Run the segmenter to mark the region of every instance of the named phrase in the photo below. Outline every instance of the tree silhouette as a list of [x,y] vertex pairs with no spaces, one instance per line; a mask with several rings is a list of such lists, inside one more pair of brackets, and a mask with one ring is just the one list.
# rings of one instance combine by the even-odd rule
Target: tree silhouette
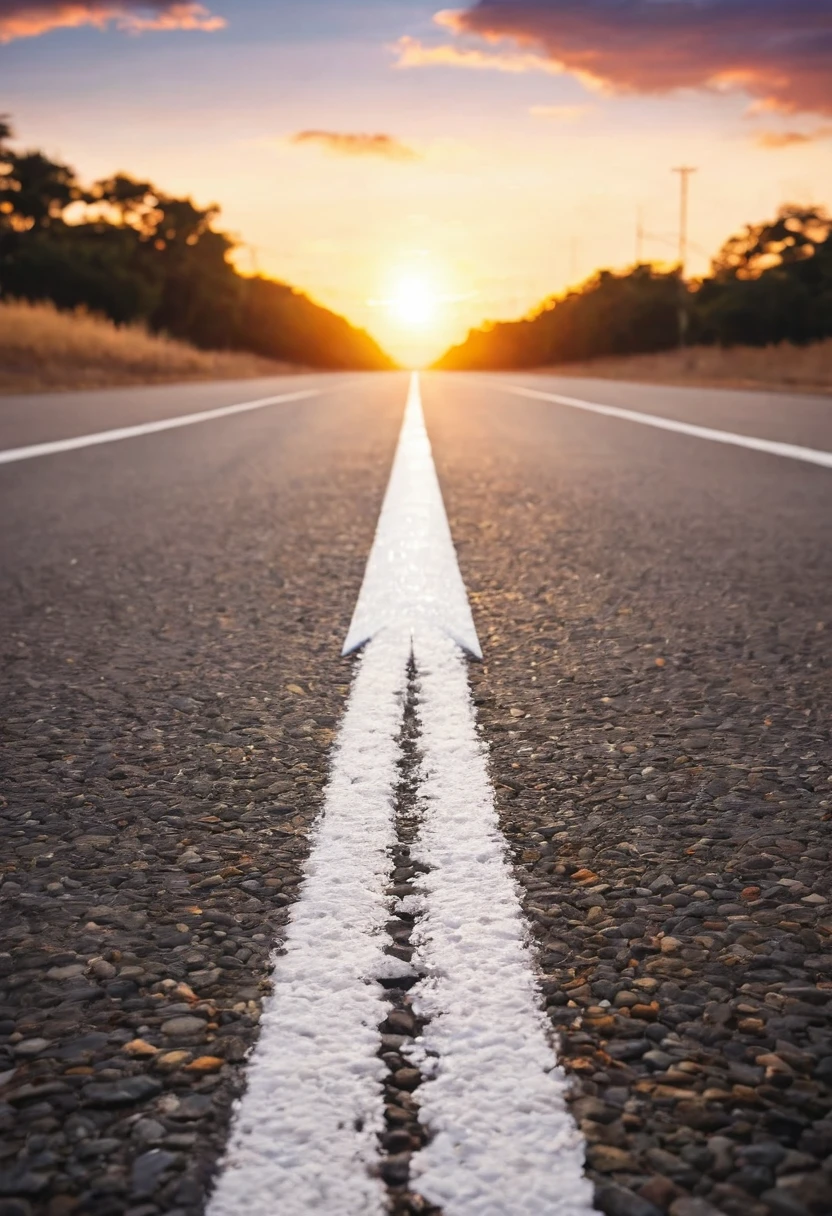
[[[72,169],[36,151],[17,152],[8,145],[14,136],[7,117],[0,118],[0,298],[49,299],[62,309],[82,307],[108,316],[118,324],[138,322],[209,349],[251,350],[266,356],[318,366],[377,368],[392,364],[371,338],[286,286],[266,279],[245,279],[237,273],[229,259],[235,242],[215,226],[220,210],[215,204],[202,209],[191,199],[168,196],[151,184],[121,172],[83,189]],[[68,223],[67,208],[76,206]]]
[[832,336],[832,219],[823,209],[786,205],[772,221],[750,226],[727,240],[713,261],[711,274],[689,288],[680,282],[677,271],[662,273],[649,266],[638,266],[624,273],[598,272],[578,289],[549,300],[523,322],[491,323],[471,331],[464,342],[445,353],[435,366],[451,369],[490,369],[552,365],[609,355],[660,351],[677,345],[679,292],[685,291],[691,343],[763,346],[785,341],[801,344]]

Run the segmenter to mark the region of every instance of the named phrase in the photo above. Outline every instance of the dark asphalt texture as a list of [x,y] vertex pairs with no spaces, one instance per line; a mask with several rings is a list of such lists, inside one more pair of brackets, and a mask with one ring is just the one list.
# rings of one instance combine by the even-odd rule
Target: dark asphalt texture
[[[504,823],[538,944],[545,1000],[575,1082],[573,1109],[584,1130],[600,1208],[611,1216],[821,1216],[832,1211],[832,928],[830,710],[832,475],[828,470],[507,395],[500,384],[516,383],[832,451],[832,402],[546,378],[427,376],[422,380],[427,426],[486,661],[470,668]],[[324,396],[210,423],[0,468],[2,717],[0,1003],[0,1216],[199,1216],[268,985],[268,954],[294,897],[352,668],[338,657],[362,577],[402,417],[405,376],[309,378],[0,400],[0,449],[324,384]]]

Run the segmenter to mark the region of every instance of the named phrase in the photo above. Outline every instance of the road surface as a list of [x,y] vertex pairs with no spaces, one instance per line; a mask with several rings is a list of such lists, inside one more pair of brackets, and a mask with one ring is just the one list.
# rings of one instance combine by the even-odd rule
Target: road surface
[[[488,783],[527,920],[540,994],[571,1089],[564,1137],[579,1136],[597,1209],[611,1216],[803,1216],[832,1211],[832,916],[829,860],[832,469],[832,417],[829,400],[516,375],[422,375],[424,418],[483,661],[467,664],[480,735],[488,747]],[[280,1009],[280,968],[272,997],[270,952],[300,921],[311,828],[327,794],[336,739],[344,756],[356,659],[339,657],[360,591],[401,427],[409,379],[390,374],[293,377],[267,381],[0,399],[0,601],[3,615],[2,916],[0,923],[0,1209],[5,1215],[194,1216],[206,1210],[263,1010]],[[583,1212],[584,1195],[535,1209],[521,1184],[490,1208],[475,1187],[443,1186],[441,1119],[464,1139],[477,1109],[440,1106],[441,1083],[412,1045],[440,1031],[447,1011],[390,982],[376,1089],[388,1105],[378,1167],[395,1211]],[[436,907],[425,912],[429,941],[419,945],[420,898],[445,845],[467,844],[458,826],[430,843],[419,825],[429,781],[417,753],[442,744],[424,709],[445,694],[444,662],[434,652],[410,678],[398,765],[393,881],[388,930],[401,958],[422,958],[437,938]],[[527,1129],[509,1120],[493,1191],[518,1174]],[[144,434],[19,458],[21,449],[141,426]],[[338,1155],[317,1211],[339,1211]],[[488,934],[467,936],[475,963],[487,969]],[[743,446],[742,437],[814,452],[778,454]],[[154,425],[210,411],[215,417],[163,430]],[[729,444],[684,429],[729,433]],[[683,425],[670,431],[629,413]],[[264,1063],[265,1031],[249,1075]],[[569,1170],[553,1142],[553,1168]]]

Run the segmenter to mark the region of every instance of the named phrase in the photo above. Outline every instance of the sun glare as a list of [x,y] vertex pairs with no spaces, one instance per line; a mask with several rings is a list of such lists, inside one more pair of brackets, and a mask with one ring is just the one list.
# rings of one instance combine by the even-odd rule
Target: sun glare
[[401,279],[396,288],[392,301],[393,311],[399,321],[409,326],[417,327],[426,325],[434,319],[436,312],[436,298],[428,283],[424,279],[414,276]]

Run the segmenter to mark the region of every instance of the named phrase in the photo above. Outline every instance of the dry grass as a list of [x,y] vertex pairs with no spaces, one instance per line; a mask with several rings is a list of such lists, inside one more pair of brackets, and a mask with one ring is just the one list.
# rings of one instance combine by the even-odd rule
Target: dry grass
[[737,347],[733,348],[703,347],[652,354],[602,358],[574,364],[561,364],[546,370],[560,375],[594,377],[671,384],[809,392],[832,394],[832,339],[805,347],[782,344],[765,348]]
[[195,380],[233,379],[272,375],[299,369],[246,353],[203,352],[185,343],[151,334],[138,327],[118,328],[108,320],[83,313],[61,313],[48,303],[0,302],[0,393],[99,388],[122,385],[147,384]]

